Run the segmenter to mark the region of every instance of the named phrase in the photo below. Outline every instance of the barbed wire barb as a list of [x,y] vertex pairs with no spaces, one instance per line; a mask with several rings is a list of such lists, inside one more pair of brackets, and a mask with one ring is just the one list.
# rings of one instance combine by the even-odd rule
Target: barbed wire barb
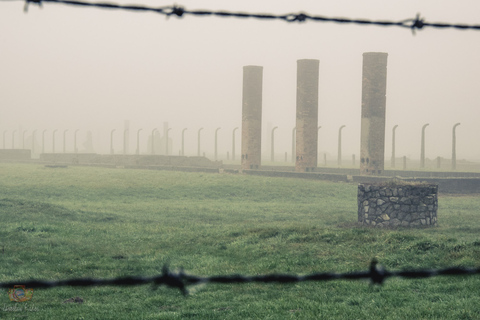
[[23,285],[28,288],[51,288],[56,287],[71,286],[75,287],[80,286],[84,287],[95,286],[135,286],[139,285],[152,284],[154,288],[162,285],[179,290],[184,295],[188,295],[187,286],[207,283],[224,284],[259,283],[271,283],[288,284],[300,282],[313,281],[356,280],[369,279],[372,284],[377,285],[382,285],[387,278],[394,277],[398,277],[410,279],[423,279],[436,276],[461,276],[476,275],[480,274],[480,268],[449,267],[449,268],[434,270],[406,270],[393,272],[385,270],[379,266],[377,260],[373,259],[370,264],[368,271],[353,272],[347,273],[316,273],[308,275],[276,274],[258,275],[254,276],[234,275],[225,275],[206,277],[202,277],[185,274],[182,269],[177,273],[171,272],[166,264],[162,269],[162,274],[157,276],[149,277],[122,277],[111,279],[96,279],[86,278],[66,280],[50,281],[40,280],[12,281],[0,283],[0,288],[12,288],[16,285]]

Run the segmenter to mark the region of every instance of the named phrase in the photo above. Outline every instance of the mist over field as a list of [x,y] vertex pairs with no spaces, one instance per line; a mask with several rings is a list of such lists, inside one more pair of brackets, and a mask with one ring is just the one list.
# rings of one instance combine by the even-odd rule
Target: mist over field
[[330,279],[317,274],[366,272],[375,257],[387,271],[428,270],[455,267],[478,268],[480,255],[479,222],[480,197],[473,195],[439,195],[438,226],[418,228],[377,228],[357,224],[357,188],[355,184],[292,178],[154,170],[117,169],[86,166],[52,167],[36,164],[2,163],[0,165],[2,198],[0,202],[0,257],[0,284],[34,279],[58,281],[76,279],[112,279],[120,277],[153,277],[161,275],[166,264],[172,272],[202,277],[241,275],[257,277],[275,274],[304,276],[317,273],[313,279],[330,281],[304,281],[296,283],[207,283],[187,286],[189,294],[186,298],[177,288],[146,284],[135,286],[112,285],[89,287],[67,286],[34,289],[32,301],[20,303],[9,301],[5,287],[0,292],[0,318],[65,319],[278,319],[292,318],[309,319],[478,319],[480,308],[478,301],[479,276],[473,272],[468,275],[454,276],[439,273],[437,277],[416,279],[395,277],[386,279],[382,286],[359,280]]
[[[23,135],[28,143],[36,129],[36,143],[41,144],[41,133],[46,130],[46,152],[52,152],[52,134],[56,130],[57,151],[61,150],[65,134],[67,152],[73,152],[73,138],[76,129],[80,153],[88,151],[84,144],[90,130],[95,153],[109,153],[112,129],[115,152],[122,152],[124,130],[128,121],[129,153],[135,153],[136,133],[140,128],[140,153],[148,153],[148,136],[155,127],[163,137],[165,124],[170,128],[171,154],[180,153],[182,131],[185,127],[185,155],[197,155],[197,131],[202,128],[202,152],[212,158],[215,131],[218,127],[218,151],[221,159],[231,150],[233,128],[241,127],[242,89],[242,67],[249,65],[263,66],[263,93],[262,144],[263,160],[268,159],[271,128],[276,126],[275,139],[277,159],[282,159],[285,152],[291,155],[292,130],[295,125],[296,63],[298,59],[320,59],[319,75],[319,154],[327,153],[330,159],[336,157],[338,128],[343,125],[343,154],[347,160],[354,154],[359,158],[362,72],[362,53],[367,52],[388,52],[387,93],[387,109],[385,155],[388,160],[391,150],[391,130],[396,124],[396,154],[414,159],[420,158],[420,135],[422,125],[429,123],[426,133],[426,158],[451,157],[452,125],[462,123],[457,129],[457,159],[480,160],[479,137],[480,72],[478,31],[425,28],[413,34],[408,28],[365,26],[308,21],[304,23],[250,19],[184,16],[180,18],[148,13],[139,13],[46,3],[40,8],[32,3],[25,14],[23,2],[0,2],[0,59],[0,134],[5,133],[5,147],[10,148],[14,139],[17,148],[21,146]],[[475,1],[352,1],[253,1],[229,2],[184,0],[178,3],[188,9],[221,10],[279,14],[305,12],[312,15],[397,21],[414,18],[418,12],[427,22],[477,24],[480,5]],[[164,7],[171,2],[131,0],[118,3]],[[240,150],[240,134],[237,130],[236,149]]]

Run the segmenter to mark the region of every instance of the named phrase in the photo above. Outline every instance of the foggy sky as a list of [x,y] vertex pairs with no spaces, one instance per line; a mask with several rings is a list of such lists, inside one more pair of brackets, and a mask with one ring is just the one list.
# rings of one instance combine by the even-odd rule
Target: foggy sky
[[[173,154],[178,154],[182,129],[186,127],[186,155],[197,155],[197,130],[202,126],[202,151],[212,156],[215,129],[219,127],[219,155],[231,150],[232,129],[241,126],[242,92],[242,67],[248,65],[263,65],[263,159],[268,161],[270,152],[268,128],[279,126],[275,133],[275,148],[278,153],[291,152],[291,132],[295,125],[296,63],[298,59],[320,59],[319,104],[319,150],[336,157],[338,127],[346,125],[342,132],[344,157],[359,156],[360,134],[362,52],[388,52],[387,91],[387,115],[385,157],[389,159],[391,151],[391,129],[396,124],[396,155],[419,159],[421,126],[426,123],[426,157],[432,159],[438,156],[449,158],[451,154],[452,127],[457,121],[457,159],[480,160],[480,108],[480,32],[426,28],[413,35],[409,29],[311,22],[293,23],[247,19],[183,16],[166,18],[162,15],[77,7],[46,3],[41,8],[31,4],[27,13],[23,12],[24,2],[0,2],[0,134],[7,130],[7,149],[11,144],[11,130],[27,130],[27,136],[35,129],[39,132],[46,129],[49,138],[53,129],[69,130],[68,139],[72,139],[73,130],[79,129],[79,141],[84,140],[87,130],[92,130],[97,153],[109,153],[110,130],[123,131],[125,119],[130,121],[130,152],[134,152],[134,131],[143,128],[141,151],[146,152],[147,133],[156,127],[163,133],[163,123],[168,122],[173,143]],[[478,1],[354,1],[181,1],[175,2],[188,8],[282,14],[301,11],[314,15],[396,21],[414,17],[418,12],[429,22],[479,24],[480,8]],[[116,3],[167,6],[174,2],[132,0]],[[115,138],[116,149],[121,150],[122,138],[120,132]],[[240,135],[237,131],[237,155],[240,154]],[[73,142],[67,142],[69,151],[73,151]]]

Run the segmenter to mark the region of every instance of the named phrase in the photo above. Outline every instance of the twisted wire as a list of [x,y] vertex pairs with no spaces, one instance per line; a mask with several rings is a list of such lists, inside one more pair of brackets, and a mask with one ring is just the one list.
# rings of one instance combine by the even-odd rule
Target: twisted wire
[[322,22],[329,22],[345,24],[370,25],[388,27],[392,26],[412,29],[412,31],[421,30],[427,27],[443,29],[450,28],[460,30],[480,30],[480,25],[437,23],[426,22],[419,14],[414,18],[397,21],[357,19],[319,16],[310,15],[305,13],[294,13],[279,15],[238,12],[200,10],[188,10],[181,6],[152,7],[139,5],[123,5],[103,2],[99,3],[95,3],[71,0],[25,0],[25,11],[27,11],[29,4],[35,4],[40,6],[44,3],[54,3],[74,6],[93,7],[108,9],[114,9],[141,12],[152,12],[165,15],[166,17],[173,16],[182,17],[186,15],[203,16],[231,17],[240,18],[252,18],[264,20],[282,20],[288,22],[305,22],[309,21]]
[[188,294],[187,286],[205,283],[224,284],[259,283],[277,283],[284,284],[311,281],[356,280],[365,279],[369,279],[371,283],[381,285],[387,279],[393,277],[398,277],[410,279],[421,279],[438,276],[464,276],[480,274],[480,268],[449,267],[449,268],[433,270],[424,269],[416,270],[388,271],[378,266],[377,260],[372,260],[368,271],[363,271],[348,273],[317,273],[306,275],[272,274],[252,276],[236,275],[226,275],[220,276],[202,277],[186,274],[182,271],[175,273],[170,271],[168,267],[164,266],[161,275],[150,277],[122,277],[110,279],[99,279],[85,278],[54,281],[35,280],[19,281],[12,281],[0,283],[0,288],[12,288],[16,285],[24,285],[28,288],[48,288],[70,286],[76,287],[107,286],[133,286],[149,284],[156,286],[164,285],[167,287],[177,289],[184,295]]

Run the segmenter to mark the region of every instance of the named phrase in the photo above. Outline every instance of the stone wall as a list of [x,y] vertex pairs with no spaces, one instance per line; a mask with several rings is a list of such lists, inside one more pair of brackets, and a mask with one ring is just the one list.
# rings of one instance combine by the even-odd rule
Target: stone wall
[[220,168],[222,165],[222,161],[212,161],[205,157],[170,156],[158,155],[108,155],[73,153],[44,153],[40,155],[40,161],[49,162],[60,164],[98,165],[104,165],[123,166],[127,165],[142,166],[161,166],[194,167],[199,167]]
[[41,161],[50,162],[54,163],[73,164],[86,164],[97,163],[101,162],[102,156],[98,154],[92,153],[41,153],[39,159]]
[[394,227],[401,226],[406,227],[431,226],[437,224],[438,195],[438,186],[430,184],[365,184],[358,184],[358,221],[364,225],[369,225],[379,227]]

